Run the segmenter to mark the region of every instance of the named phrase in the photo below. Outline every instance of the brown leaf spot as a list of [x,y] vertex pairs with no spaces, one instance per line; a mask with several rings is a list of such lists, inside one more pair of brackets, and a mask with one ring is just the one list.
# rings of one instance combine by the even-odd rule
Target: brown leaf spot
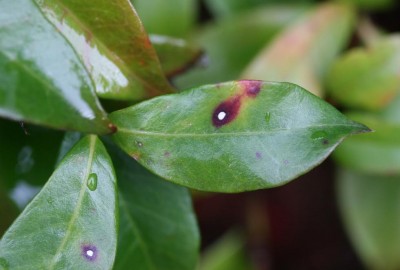
[[236,96],[223,102],[218,105],[215,109],[212,116],[212,122],[214,126],[218,128],[229,123],[234,120],[237,116],[239,112],[241,104],[241,101],[240,96]]
[[244,93],[249,97],[256,97],[259,93],[261,89],[261,85],[262,83],[261,81],[253,80],[241,80],[243,81],[239,81],[239,82],[242,86],[244,89]]

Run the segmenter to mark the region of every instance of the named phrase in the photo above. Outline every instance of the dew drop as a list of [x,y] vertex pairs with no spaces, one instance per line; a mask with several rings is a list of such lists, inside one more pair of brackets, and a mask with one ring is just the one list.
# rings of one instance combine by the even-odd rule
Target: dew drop
[[266,123],[269,123],[271,118],[271,116],[270,112],[268,112],[266,113],[264,118]]
[[97,248],[95,246],[91,245],[86,245],[82,246],[82,256],[88,260],[90,261],[94,261],[97,257]]
[[97,174],[93,173],[91,173],[88,178],[87,183],[88,188],[92,191],[95,191],[97,189],[98,179]]
[[136,141],[137,146],[139,147],[143,147],[143,143],[139,141]]
[[9,265],[7,261],[3,258],[0,258],[0,270],[7,270],[9,269]]
[[321,140],[326,139],[326,138],[328,134],[324,131],[323,131],[319,130],[321,131],[317,131],[313,133],[312,132],[311,139],[316,140]]

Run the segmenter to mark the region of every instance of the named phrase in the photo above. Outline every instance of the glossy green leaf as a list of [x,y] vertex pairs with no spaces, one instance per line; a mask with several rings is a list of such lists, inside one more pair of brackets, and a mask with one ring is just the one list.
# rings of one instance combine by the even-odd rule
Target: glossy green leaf
[[202,55],[202,50],[195,46],[189,43],[182,39],[173,38],[165,36],[155,35],[150,35],[150,39],[157,53],[161,63],[161,65],[167,77],[173,77],[189,68],[195,64],[199,59]]
[[196,19],[197,1],[193,0],[167,0],[169,1],[161,0],[130,0],[138,12],[148,33],[162,35],[177,37],[184,37],[188,35],[193,27]]
[[304,14],[307,9],[301,6],[271,6],[249,11],[239,15],[230,17],[207,25],[194,35],[193,42],[203,48],[206,56],[204,65],[191,70],[179,77],[174,81],[179,88],[184,89],[206,84],[237,79],[245,67],[254,57],[277,33]]
[[141,99],[166,93],[173,92],[171,87],[164,76],[155,51],[150,42],[148,37],[136,12],[128,0],[115,0],[111,1],[105,0],[91,1],[69,0],[35,0],[44,14],[67,39],[74,48],[89,72],[95,84],[97,94],[103,98],[116,99]]
[[369,131],[366,127],[349,120],[333,107],[300,87],[287,83],[273,83],[257,81],[237,81],[213,85],[209,85],[175,94],[156,98],[111,114],[111,118],[118,128],[113,137],[116,143],[134,158],[155,173],[175,183],[201,190],[229,192],[237,192],[271,187],[283,184],[310,170],[324,160],[345,136],[355,133]]
[[286,81],[298,84],[315,94],[323,97],[322,82],[331,64],[337,55],[344,46],[350,36],[355,17],[354,10],[347,6],[334,3],[327,3],[319,6],[309,14],[280,34],[271,44],[267,44],[265,48],[250,64],[243,73],[241,77],[245,79],[255,79],[273,81]]
[[199,234],[189,192],[184,188],[162,180],[149,172],[114,146],[109,149],[116,167],[119,189],[119,204],[120,224],[117,253],[114,269],[126,270],[132,268],[144,270],[163,269],[168,270],[172,269],[189,270],[195,269],[199,248]]
[[358,174],[350,171],[342,171],[338,176],[338,195],[339,203],[346,228],[352,242],[360,256],[369,269],[377,269],[394,270],[400,268],[400,258],[398,255],[400,248],[400,177],[382,177]]
[[360,48],[354,49],[346,54],[334,64],[327,80],[329,90],[332,97],[341,103],[347,106],[356,107],[367,109],[375,109],[382,108],[388,104],[400,91],[400,35],[393,35],[373,44],[368,48]]
[[234,270],[247,270],[256,269],[252,265],[248,256],[245,251],[245,243],[244,239],[242,235],[235,231],[230,231],[224,235],[215,243],[211,246],[206,249],[203,255],[199,265],[198,270],[227,270],[225,269]]
[[68,153],[42,190],[28,206],[4,235],[0,243],[0,262],[10,269],[111,269],[114,261],[117,234],[115,177],[110,159],[104,147],[98,139],[92,135],[84,138]]
[[42,186],[47,180],[53,172],[56,162],[58,152],[57,150],[62,140],[62,132],[48,129],[41,127],[24,124],[6,120],[0,119],[0,147],[1,151],[0,158],[0,183],[4,184],[5,188],[9,189],[14,186],[19,182],[23,181],[36,186]]
[[388,175],[400,175],[400,125],[398,124],[388,122],[373,114],[352,113],[348,115],[350,118],[361,122],[372,128],[375,132],[364,134],[350,138],[337,148],[334,154],[335,159],[343,166],[361,172]]
[[31,1],[19,0],[11,1],[1,0],[0,21],[0,116],[17,120],[21,120],[63,129],[75,129],[83,132],[98,133],[109,133],[111,126],[95,95],[91,80],[71,47],[45,18]]

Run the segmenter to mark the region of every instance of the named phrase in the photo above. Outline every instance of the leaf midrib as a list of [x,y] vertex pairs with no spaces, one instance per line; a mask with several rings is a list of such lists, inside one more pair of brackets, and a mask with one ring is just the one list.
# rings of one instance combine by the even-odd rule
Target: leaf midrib
[[[151,131],[145,131],[141,130],[131,129],[122,128],[118,127],[118,132],[140,135],[152,136],[165,137],[213,137],[238,136],[254,136],[263,135],[282,132],[288,131],[292,131],[308,129],[313,128],[321,128],[344,127],[348,127],[357,128],[357,125],[345,124],[331,124],[329,125],[316,125],[303,127],[289,128],[285,128],[262,131],[246,132],[241,132],[207,133],[167,133]],[[362,132],[361,126],[359,128],[360,132]]]
[[86,182],[91,170],[93,164],[95,144],[96,144],[96,136],[90,136],[89,154],[88,161],[83,179],[81,189],[78,198],[77,202],[77,206],[74,211],[68,224],[67,228],[66,233],[59,247],[54,255],[53,259],[50,263],[48,269],[55,269],[57,261],[65,246],[66,245],[72,231],[72,227],[73,227],[78,217],[83,204],[83,200],[86,190]]

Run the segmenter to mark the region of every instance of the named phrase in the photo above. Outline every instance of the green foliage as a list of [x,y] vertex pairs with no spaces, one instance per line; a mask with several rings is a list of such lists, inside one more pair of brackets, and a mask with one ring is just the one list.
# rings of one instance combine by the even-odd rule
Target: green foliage
[[[334,158],[349,171],[339,174],[338,198],[347,228],[360,255],[371,268],[398,269],[398,217],[396,193],[399,176],[400,148],[399,43],[397,35],[376,35],[373,40],[363,40],[368,45],[358,44],[355,32],[365,39],[357,17],[357,8],[383,8],[392,1],[351,0],[318,4],[313,1],[267,1],[202,1],[213,17],[211,22],[198,22],[199,2],[192,0],[117,0],[113,1],[59,0],[0,0],[0,118],[0,180],[0,269],[196,269],[247,269],[253,266],[245,254],[246,240],[231,234],[205,254],[203,263],[198,264],[200,236],[188,188],[217,192],[240,192],[283,185],[317,166],[349,135],[368,132],[373,127],[375,133],[352,136],[338,148]],[[323,97],[327,93],[332,100],[352,110],[346,116],[313,93]],[[21,185],[28,185],[34,189],[20,200],[14,195]],[[347,45],[353,47],[341,56],[337,56]],[[40,188],[39,193],[26,205],[31,198]]]

